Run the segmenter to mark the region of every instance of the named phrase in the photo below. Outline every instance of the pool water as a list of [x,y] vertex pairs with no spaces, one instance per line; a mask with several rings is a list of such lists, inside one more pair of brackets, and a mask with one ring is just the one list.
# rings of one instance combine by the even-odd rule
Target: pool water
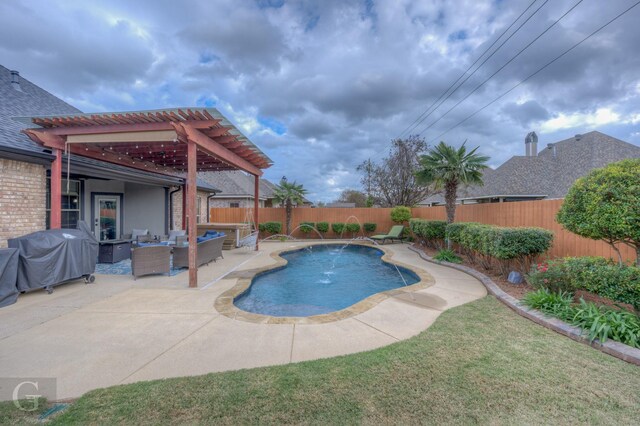
[[281,254],[288,262],[287,266],[266,272],[255,277],[249,289],[235,299],[234,304],[239,308],[246,311],[265,315],[303,317],[328,313],[346,308],[374,294],[404,286],[414,284],[420,280],[416,274],[405,268],[397,267],[382,260],[383,251],[371,247],[356,245],[317,245]]

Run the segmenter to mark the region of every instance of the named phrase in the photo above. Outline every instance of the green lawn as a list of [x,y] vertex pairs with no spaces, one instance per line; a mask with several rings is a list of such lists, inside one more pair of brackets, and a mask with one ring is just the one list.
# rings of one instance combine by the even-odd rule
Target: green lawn
[[433,326],[416,337],[381,349],[354,355],[289,365],[125,385],[89,392],[55,420],[55,424],[110,424],[125,423],[148,424],[208,423],[395,423],[490,423],[494,424],[533,423],[563,423],[638,424],[640,404],[640,368],[621,361],[541,327],[517,315],[490,296],[480,300],[443,313]]

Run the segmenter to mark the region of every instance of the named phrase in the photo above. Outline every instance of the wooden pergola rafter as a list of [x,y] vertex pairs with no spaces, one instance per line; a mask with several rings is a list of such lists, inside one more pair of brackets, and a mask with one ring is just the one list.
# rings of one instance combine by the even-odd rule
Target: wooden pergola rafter
[[254,208],[254,222],[258,223],[259,180],[262,170],[271,166],[273,162],[234,126],[213,108],[177,108],[164,110],[26,117],[21,119],[39,127],[22,130],[32,140],[51,150],[54,156],[51,171],[51,228],[59,228],[61,223],[62,163],[64,153],[95,159],[136,169],[186,179],[186,210],[189,244],[189,287],[197,287],[197,249],[196,194],[196,172],[204,171],[242,170],[254,176],[255,187]]

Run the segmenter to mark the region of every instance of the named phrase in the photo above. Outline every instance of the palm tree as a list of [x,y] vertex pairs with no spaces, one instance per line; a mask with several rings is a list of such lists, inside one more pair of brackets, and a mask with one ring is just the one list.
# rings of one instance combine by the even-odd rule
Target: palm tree
[[285,206],[286,212],[286,234],[290,236],[291,230],[291,221],[293,204],[302,204],[304,201],[304,196],[307,192],[307,190],[303,188],[303,185],[298,185],[295,181],[291,183],[287,182],[286,178],[283,177],[274,193],[274,197],[275,201]]
[[457,192],[459,185],[483,185],[482,170],[488,167],[486,163],[490,158],[476,153],[477,147],[467,153],[466,142],[458,149],[441,142],[425,155],[421,156],[420,163],[423,169],[416,174],[421,182],[434,184],[436,188],[444,190],[447,218],[447,223],[453,223],[455,215]]

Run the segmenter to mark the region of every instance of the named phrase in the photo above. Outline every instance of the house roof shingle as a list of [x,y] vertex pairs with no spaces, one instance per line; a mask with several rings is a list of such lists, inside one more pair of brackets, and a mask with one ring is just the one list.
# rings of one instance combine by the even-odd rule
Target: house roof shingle
[[[640,147],[631,144],[597,131],[587,133],[553,143],[540,150],[536,157],[514,156],[494,170],[486,169],[484,175],[484,186],[476,186],[460,189],[458,199],[474,199],[504,196],[521,196],[555,198],[563,198],[575,180],[589,173],[592,169],[604,167],[608,164],[628,158],[640,158]],[[440,194],[424,200],[421,204],[440,203],[444,201]]]

